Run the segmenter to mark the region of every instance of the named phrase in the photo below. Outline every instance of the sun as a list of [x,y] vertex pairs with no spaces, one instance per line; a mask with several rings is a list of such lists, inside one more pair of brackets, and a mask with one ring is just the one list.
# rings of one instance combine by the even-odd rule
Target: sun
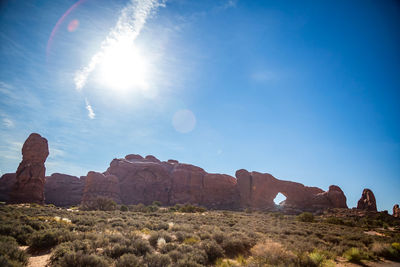
[[120,41],[113,44],[104,49],[99,68],[99,80],[102,85],[117,90],[126,90],[137,89],[146,90],[148,86],[147,78],[149,70],[148,63],[139,49],[131,43]]

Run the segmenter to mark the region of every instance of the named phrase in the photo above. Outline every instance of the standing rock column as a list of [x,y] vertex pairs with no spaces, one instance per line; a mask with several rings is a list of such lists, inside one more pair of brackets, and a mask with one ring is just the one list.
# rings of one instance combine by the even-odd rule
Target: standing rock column
[[22,149],[23,158],[16,172],[16,182],[14,185],[10,194],[10,203],[33,203],[44,204],[45,166],[44,164],[49,153],[47,140],[36,133],[32,133],[25,142]]
[[373,193],[370,189],[364,189],[362,193],[362,195],[357,205],[357,209],[371,211],[377,211],[376,201],[375,197]]
[[393,208],[393,217],[400,218],[400,211],[399,204],[395,204]]

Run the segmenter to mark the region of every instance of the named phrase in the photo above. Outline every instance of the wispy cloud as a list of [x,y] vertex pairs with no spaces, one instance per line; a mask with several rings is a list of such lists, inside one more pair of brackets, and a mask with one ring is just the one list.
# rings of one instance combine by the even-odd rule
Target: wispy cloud
[[95,69],[97,65],[101,62],[104,57],[105,51],[110,48],[121,43],[122,42],[133,43],[140,33],[148,18],[156,8],[165,5],[165,0],[131,0],[131,2],[123,9],[116,25],[110,32],[105,40],[102,42],[100,50],[93,56],[88,64],[76,72],[74,79],[76,89],[81,90],[85,85],[89,76]]
[[7,118],[3,118],[3,125],[7,128],[13,128],[15,125],[13,121],[11,119]]
[[90,119],[94,119],[96,115],[94,112],[92,107],[87,99],[85,99],[86,107],[86,108],[88,112],[88,116]]

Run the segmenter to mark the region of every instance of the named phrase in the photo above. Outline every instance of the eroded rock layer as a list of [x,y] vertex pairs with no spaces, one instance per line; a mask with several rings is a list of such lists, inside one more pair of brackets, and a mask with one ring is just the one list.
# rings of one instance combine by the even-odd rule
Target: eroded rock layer
[[36,133],[32,133],[25,142],[22,149],[23,158],[16,172],[16,180],[11,192],[9,200],[10,203],[36,203],[43,204],[44,202],[45,167],[44,164],[49,153],[47,140]]

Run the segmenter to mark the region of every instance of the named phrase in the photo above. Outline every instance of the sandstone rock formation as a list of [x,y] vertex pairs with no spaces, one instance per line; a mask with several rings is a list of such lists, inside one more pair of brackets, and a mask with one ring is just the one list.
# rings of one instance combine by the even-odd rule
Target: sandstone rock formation
[[88,204],[94,201],[99,197],[112,199],[117,203],[121,203],[120,194],[120,188],[118,178],[113,175],[105,175],[101,173],[90,171],[87,175],[85,179],[85,183],[82,198],[82,204]]
[[[15,174],[4,174],[0,181],[0,200],[8,200],[13,203],[28,202],[42,203],[46,196],[46,203],[61,206],[76,205],[80,203],[88,204],[100,197],[112,199],[118,203],[129,204],[137,204],[142,203],[147,205],[159,200],[163,205],[183,204],[188,203],[218,209],[241,209],[245,208],[260,209],[275,209],[274,198],[281,192],[287,199],[280,205],[287,211],[313,211],[328,208],[347,208],[345,195],[339,187],[332,185],[326,192],[316,187],[308,187],[299,183],[280,180],[267,173],[251,172],[242,169],[236,172],[236,178],[229,175],[208,173],[201,168],[193,165],[181,163],[172,159],[163,162],[151,155],[144,157],[134,154],[127,155],[122,159],[114,159],[105,173],[91,172],[82,178],[56,173],[44,179],[45,170],[44,163],[48,155],[47,140],[36,134],[31,134],[25,143],[23,149],[23,159]],[[363,197],[358,203],[361,208],[376,209],[375,198],[370,190],[364,190]],[[10,187],[12,192],[8,198]]]
[[84,178],[80,179],[77,177],[59,173],[55,173],[50,176],[46,177],[45,190],[45,200],[46,204],[53,204],[57,206],[61,206],[66,207],[74,205],[79,205],[81,202],[83,193],[84,185]]
[[243,169],[236,172],[237,181],[240,194],[241,207],[249,207],[257,209],[273,208],[275,205],[273,201],[278,193],[282,193],[286,198],[283,204],[284,208],[290,209],[307,210],[314,210],[326,208],[347,208],[346,198],[341,189],[337,186],[330,186],[329,191],[325,193],[323,190],[316,187],[308,187],[298,183],[287,181],[283,181],[276,178],[269,174],[264,174],[256,172],[249,172]]
[[357,209],[369,211],[377,211],[377,209],[375,197],[373,193],[370,189],[364,189],[362,193],[362,195],[357,205]]
[[44,202],[45,165],[44,164],[49,153],[47,140],[36,133],[32,133],[25,142],[22,149],[23,158],[16,172],[16,180],[11,192],[9,202],[12,203],[36,203],[43,204]]
[[16,174],[14,173],[5,173],[0,179],[0,201],[5,202],[9,202],[9,195],[15,183],[16,179]]
[[399,204],[395,204],[393,208],[393,217],[400,218],[400,211]]

